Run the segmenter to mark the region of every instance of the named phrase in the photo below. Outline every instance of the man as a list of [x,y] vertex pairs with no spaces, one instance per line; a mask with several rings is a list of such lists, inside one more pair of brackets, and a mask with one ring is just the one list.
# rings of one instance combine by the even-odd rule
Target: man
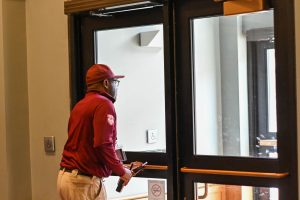
[[132,175],[130,170],[124,167],[118,158],[115,149],[117,135],[116,130],[116,115],[113,103],[116,101],[119,79],[125,77],[115,75],[108,66],[101,64],[95,64],[88,69],[86,76],[87,93],[83,99],[76,104],[71,113],[68,126],[68,139],[64,147],[57,183],[57,187],[59,195],[62,200],[107,200],[106,195],[105,188],[103,184],[103,177],[108,177],[113,173],[120,176],[126,186]]

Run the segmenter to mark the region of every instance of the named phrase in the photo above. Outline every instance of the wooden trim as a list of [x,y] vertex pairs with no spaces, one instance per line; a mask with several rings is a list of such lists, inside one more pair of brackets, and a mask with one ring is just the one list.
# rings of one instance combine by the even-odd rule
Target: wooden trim
[[272,173],[258,172],[240,171],[221,170],[217,170],[201,169],[195,169],[184,167],[180,169],[181,172],[186,173],[191,173],[204,174],[223,175],[238,176],[257,177],[271,178],[278,179],[286,177],[290,174],[286,172],[284,173]]
[[147,165],[146,164],[145,169],[156,170],[168,170],[168,166],[153,165]]
[[[164,171],[168,170],[168,166],[156,165],[147,165],[143,168],[149,170],[164,170]],[[130,167],[130,164],[123,164],[127,167]]]
[[107,7],[117,6],[122,5],[136,3],[144,2],[146,0],[73,0],[69,1],[65,1],[64,4],[64,10],[65,14],[69,14],[87,11],[99,9]]
[[253,0],[249,1],[241,0],[237,0],[233,1],[228,1],[224,2],[224,15],[230,15],[246,13],[264,10],[266,6],[263,0]]
[[259,140],[259,145],[262,146],[277,147],[277,140],[275,139],[265,139],[263,140]]

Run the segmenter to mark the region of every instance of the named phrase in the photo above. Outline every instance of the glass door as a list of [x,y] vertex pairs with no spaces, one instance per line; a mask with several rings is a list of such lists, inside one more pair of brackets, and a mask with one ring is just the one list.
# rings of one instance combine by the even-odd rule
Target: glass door
[[173,179],[173,158],[175,159],[172,142],[166,142],[172,140],[175,124],[172,120],[174,113],[174,100],[171,79],[172,75],[169,58],[169,44],[168,39],[164,39],[170,32],[169,26],[165,26],[169,17],[164,17],[163,10],[167,11],[168,7],[162,4],[151,5],[144,8],[136,8],[128,10],[125,5],[117,12],[102,13],[101,11],[92,11],[84,15],[75,16],[74,23],[79,23],[81,33],[78,37],[79,41],[78,47],[81,60],[74,74],[81,78],[74,79],[78,85],[77,91],[81,91],[72,97],[79,100],[84,93],[84,76],[87,69],[94,63],[101,63],[110,66],[115,74],[124,74],[125,78],[121,80],[118,89],[118,96],[116,102],[114,103],[118,119],[117,130],[117,144],[125,151],[127,159],[124,163],[128,164],[134,161],[147,162],[145,170],[136,177],[132,178],[129,184],[120,192],[115,192],[119,176],[114,176],[104,179],[107,190],[108,199],[146,199],[150,196],[159,194],[167,199],[173,199],[173,191],[175,181]]
[[223,16],[223,3],[209,0],[198,1],[197,0],[175,2],[176,40],[178,108],[179,159],[180,177],[180,199],[239,200],[274,200],[293,199],[298,193],[291,194],[284,185],[288,182],[297,185],[296,171],[289,162],[291,152],[296,153],[296,146],[292,146],[293,141],[286,138],[296,137],[295,124],[288,128],[284,117],[292,113],[284,108],[294,109],[295,104],[291,105],[285,95],[295,96],[294,92],[286,90],[287,74],[292,73],[292,64],[289,69],[283,63],[289,61],[281,49],[285,48],[283,44],[289,42],[279,34],[285,25],[277,16],[283,12],[277,7],[261,11]]

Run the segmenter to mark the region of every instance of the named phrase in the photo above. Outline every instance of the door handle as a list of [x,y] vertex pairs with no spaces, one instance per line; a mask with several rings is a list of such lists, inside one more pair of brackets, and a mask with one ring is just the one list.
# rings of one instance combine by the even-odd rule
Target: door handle
[[145,169],[154,170],[168,170],[168,166],[156,165],[147,165],[146,164]]
[[207,183],[203,183],[205,184],[204,187],[204,194],[203,195],[199,195],[198,194],[197,199],[205,199],[207,197],[208,193],[208,184]]
[[[168,170],[168,166],[160,165],[147,165],[149,164],[145,165],[144,169],[151,170],[161,170],[165,171]],[[130,168],[130,164],[124,164],[126,167]]]
[[278,173],[272,173],[260,172],[242,171],[224,170],[219,170],[201,169],[196,169],[184,167],[183,167],[179,170],[183,173],[190,173],[203,174],[220,175],[239,176],[256,177],[271,178],[276,179],[280,179],[288,176],[289,174],[288,172]]

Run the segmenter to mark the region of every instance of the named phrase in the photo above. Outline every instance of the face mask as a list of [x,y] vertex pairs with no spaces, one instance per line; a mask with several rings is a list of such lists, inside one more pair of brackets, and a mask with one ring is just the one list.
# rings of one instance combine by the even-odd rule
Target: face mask
[[117,96],[118,84],[119,86],[119,80],[115,79],[110,79],[109,82],[108,86],[107,90],[108,88],[108,92],[115,100]]

